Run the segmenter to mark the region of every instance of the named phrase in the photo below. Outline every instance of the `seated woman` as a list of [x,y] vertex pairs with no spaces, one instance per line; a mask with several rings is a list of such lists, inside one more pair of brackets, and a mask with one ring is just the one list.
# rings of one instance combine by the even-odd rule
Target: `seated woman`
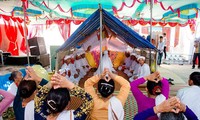
[[[161,103],[158,101],[168,99],[169,95],[169,84],[167,79],[163,78],[160,77],[160,73],[159,72],[155,72],[155,73],[149,75],[145,77],[140,78],[132,82],[131,83],[131,89],[132,93],[136,100],[138,107],[138,111],[139,113],[147,109],[156,106],[154,105]],[[147,90],[148,96],[144,95],[140,90],[138,87],[140,86],[138,85],[144,84],[147,80]],[[156,115],[151,117],[147,120],[156,120],[159,118]]]
[[[123,120],[124,118],[124,111],[123,107],[125,103],[129,93],[130,89],[130,85],[128,81],[122,77],[114,74],[107,69],[105,69],[103,73],[100,75],[96,75],[90,78],[85,82],[84,87],[87,92],[91,94],[94,100],[94,107],[91,113],[91,120]],[[114,97],[113,93],[115,89],[115,83],[117,83],[121,86],[120,89],[119,93],[115,96]],[[94,85],[97,84],[98,84],[98,91],[100,94],[99,96],[95,90],[94,89]]]
[[[34,68],[28,67],[27,67],[26,71],[26,75],[24,79],[25,80],[22,80],[19,84],[17,94],[14,100],[13,106],[14,112],[16,119],[17,120],[22,120],[26,119],[23,117],[26,116],[25,109],[28,104],[33,100],[36,93],[37,84],[41,85],[42,86],[46,84],[47,82],[47,81],[37,76],[37,75],[33,69]],[[32,111],[32,114],[29,115],[35,116],[34,115]],[[34,111],[34,108],[31,108],[31,110]],[[28,113],[30,113],[31,112],[29,110]]]
[[[44,119],[51,120],[77,120],[85,120],[89,114],[93,107],[93,101],[92,96],[87,93],[81,88],[77,86],[64,77],[58,74],[54,74],[56,75],[53,75],[50,82],[46,85],[42,87],[39,87],[39,91],[35,98],[35,120],[46,120]],[[82,105],[74,111],[73,110],[69,110],[68,108],[70,101],[70,96],[69,92],[73,95],[80,98],[82,101],[83,99]]]
[[14,99],[14,95],[13,95],[10,93],[6,91],[0,89],[0,118],[1,120],[2,113],[7,110],[7,109],[10,105],[11,103]]
[[15,97],[17,93],[17,88],[19,84],[23,77],[22,73],[19,71],[13,71],[10,76],[9,79],[9,80],[13,82],[13,84],[12,82],[7,91],[14,95]]
[[198,120],[197,116],[194,114],[192,110],[182,103],[181,104],[180,100],[175,97],[173,97],[169,99],[164,101],[160,104],[156,106],[149,108],[135,115],[134,120],[145,120],[150,117],[155,115],[160,114],[159,116],[159,120],[185,120],[183,114],[186,116],[187,120]]

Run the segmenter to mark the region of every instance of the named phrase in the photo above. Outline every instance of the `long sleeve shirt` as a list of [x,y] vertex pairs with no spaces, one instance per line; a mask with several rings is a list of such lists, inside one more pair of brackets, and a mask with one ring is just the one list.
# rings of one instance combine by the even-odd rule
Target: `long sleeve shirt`
[[[153,106],[152,108],[148,108],[148,109],[137,114],[133,119],[134,120],[145,120],[150,117],[153,116],[157,115],[154,113]],[[187,120],[198,120],[197,116],[195,115],[191,109],[186,106],[186,110],[183,114],[186,116]]]
[[158,50],[160,50],[160,52],[163,52],[165,44],[164,42],[159,42],[158,45]]
[[14,99],[14,95],[13,95],[10,93],[6,91],[2,90],[0,90],[0,95],[2,95],[4,97],[2,101],[0,103],[0,116],[1,116],[3,112],[7,109]]
[[[17,120],[24,120],[25,107],[22,107],[22,100],[19,94],[19,92],[17,92],[17,96],[16,94],[13,105],[14,112],[16,119]],[[41,86],[45,85],[48,81],[44,79],[43,78],[39,85]]]
[[[138,87],[139,87],[139,85],[143,84],[147,81],[143,78],[140,78],[132,82],[131,83],[131,89],[132,93],[136,100],[138,107],[138,112],[141,112],[147,109],[155,106],[155,99],[147,97],[147,96],[142,93]],[[162,85],[161,95],[162,93],[166,98],[167,100],[169,96],[169,84],[167,80],[168,79],[163,78],[161,81]],[[155,120],[159,118],[156,116],[152,116],[154,117],[151,117],[147,120]]]
[[[97,75],[95,76],[94,76],[88,79],[85,83],[84,87],[87,92],[93,97],[94,103],[94,107],[91,113],[91,120],[108,120],[108,112],[109,100],[107,101],[105,101],[99,97],[94,89],[94,86],[100,79],[98,75]],[[125,103],[129,93],[130,89],[130,85],[128,81],[122,77],[118,76],[117,75],[114,79],[114,81],[118,83],[121,87],[119,92],[117,96],[116,96],[121,102],[124,107],[124,105]]]
[[145,63],[141,66],[140,64],[138,70],[138,76],[137,74],[138,78],[144,77],[150,75],[150,68],[148,64]]
[[[93,107],[93,100],[91,95],[87,93],[81,88],[77,86],[70,90],[71,95],[73,95],[81,99],[82,100],[82,104],[73,112],[74,116],[74,120],[85,120],[89,114]],[[46,120],[46,118],[49,114],[47,108],[45,100],[50,90],[46,85],[44,86],[39,88],[38,94],[36,96],[34,100],[35,102],[35,120]]]

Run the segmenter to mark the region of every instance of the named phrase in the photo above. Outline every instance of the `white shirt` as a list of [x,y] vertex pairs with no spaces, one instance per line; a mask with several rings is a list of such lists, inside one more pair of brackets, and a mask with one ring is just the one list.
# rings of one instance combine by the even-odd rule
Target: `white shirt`
[[130,70],[134,70],[134,66],[135,67],[137,63],[134,59],[134,61],[132,61],[132,63],[130,67]]
[[159,42],[158,46],[158,50],[160,50],[160,52],[163,52],[165,44],[164,41],[163,42]]
[[75,65],[70,63],[71,64],[68,64],[66,68],[65,68],[68,74],[68,72],[69,70],[72,76],[74,76],[74,74],[78,74],[77,73]]
[[187,87],[179,90],[177,94],[177,96],[180,100],[181,102],[185,104],[195,113],[199,120],[200,120],[200,87],[199,87],[195,85],[189,87]]
[[[14,82],[12,83],[11,84],[8,89],[7,91],[14,95],[15,96],[16,96],[18,88],[17,87],[15,83]],[[10,105],[10,107],[13,107],[13,101]]]
[[163,37],[164,46],[166,46],[167,38],[165,37]]
[[133,76],[138,75],[138,70],[140,66],[139,62],[138,64],[137,62],[136,65],[134,67]]
[[144,63],[141,67],[141,64],[138,69],[138,78],[144,77],[148,75],[150,75],[150,68],[148,64]]
[[83,63],[82,65],[82,60],[80,58],[79,60],[75,60],[75,62],[74,63],[76,68],[78,69],[82,69]]
[[126,57],[124,62],[127,69],[128,68],[131,66],[131,57],[126,58],[128,57]]
[[87,61],[86,58],[82,58],[81,61],[84,67],[85,66],[89,66]]
[[34,100],[32,100],[26,105],[25,109],[24,118],[24,120],[34,120]]
[[61,69],[66,69],[67,65],[65,62],[61,67]]

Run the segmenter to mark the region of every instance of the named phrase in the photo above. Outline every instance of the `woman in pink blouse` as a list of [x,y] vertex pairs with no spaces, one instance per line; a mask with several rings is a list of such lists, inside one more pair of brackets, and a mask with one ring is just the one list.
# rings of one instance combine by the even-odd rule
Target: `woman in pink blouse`
[[2,101],[0,101],[0,116],[1,116],[3,112],[7,110],[7,109],[10,105],[14,99],[14,95],[13,95],[10,93],[6,91],[0,89],[0,94],[2,98]]
[[[160,73],[158,72],[154,72],[156,73],[151,74],[148,76],[143,77],[133,81],[132,83],[131,81],[131,89],[132,93],[136,100],[138,107],[138,113],[139,113],[149,108],[151,108],[155,106],[159,101],[160,100],[161,102],[166,99],[168,99],[169,95],[169,84],[167,79],[163,78],[160,77]],[[138,87],[140,86],[138,85],[144,84],[147,80],[147,95],[143,94]],[[152,117],[146,120],[156,120],[159,118],[156,115]]]

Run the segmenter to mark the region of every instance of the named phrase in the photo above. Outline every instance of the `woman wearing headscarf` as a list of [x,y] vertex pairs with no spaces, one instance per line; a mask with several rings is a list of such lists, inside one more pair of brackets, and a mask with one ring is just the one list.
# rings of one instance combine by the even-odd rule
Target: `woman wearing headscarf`
[[[91,95],[87,93],[81,88],[77,86],[73,83],[68,80],[67,78],[62,76],[58,74],[56,74],[52,76],[51,81],[46,85],[42,87],[40,86],[38,87],[39,89],[38,93],[35,98],[35,120],[65,120],[85,120],[88,116],[93,107],[93,100]],[[70,94],[80,98],[82,100],[82,104],[75,110],[69,110],[68,107],[70,103]]]

